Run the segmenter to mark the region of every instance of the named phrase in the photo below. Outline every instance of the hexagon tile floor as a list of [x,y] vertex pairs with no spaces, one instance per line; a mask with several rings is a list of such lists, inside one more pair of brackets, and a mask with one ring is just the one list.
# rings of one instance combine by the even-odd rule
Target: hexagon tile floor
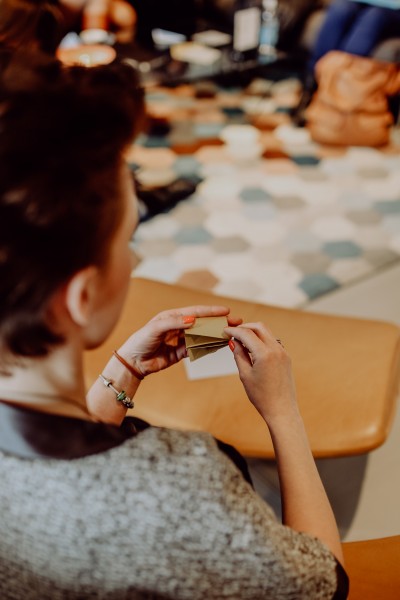
[[[298,84],[294,79],[280,82],[255,81],[245,90],[218,90],[214,97],[200,98],[197,89],[186,85],[173,90],[159,89],[148,93],[147,101],[152,120],[151,132],[139,139],[127,158],[137,169],[138,178],[146,184],[164,185],[178,176],[199,177],[201,181],[195,193],[171,210],[140,224],[135,237],[135,248],[143,260],[135,271],[135,275],[210,291],[218,294],[288,307],[303,307],[308,301],[342,286],[350,284],[400,260],[400,146],[393,143],[381,150],[366,148],[326,148],[310,142],[306,130],[291,128],[286,108],[294,103],[298,92]],[[248,162],[234,161],[219,138],[221,130],[230,123],[251,123],[261,131],[262,157]]]

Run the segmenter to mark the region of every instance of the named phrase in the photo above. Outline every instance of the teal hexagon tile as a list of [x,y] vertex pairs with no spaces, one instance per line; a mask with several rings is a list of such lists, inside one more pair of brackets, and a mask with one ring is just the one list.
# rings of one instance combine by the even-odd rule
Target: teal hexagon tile
[[313,299],[319,296],[332,291],[338,288],[339,286],[336,280],[329,276],[324,273],[313,273],[305,276],[299,284],[299,287],[305,292],[309,299]]
[[244,202],[249,202],[253,203],[258,202],[264,202],[272,197],[264,189],[257,187],[247,187],[242,189],[239,196]]
[[378,201],[373,204],[373,209],[381,213],[386,214],[400,214],[400,198],[395,200],[382,200]]
[[243,121],[247,118],[243,109],[239,107],[229,106],[221,106],[220,109],[225,115],[229,118],[230,122],[236,122],[240,121],[241,122]]
[[182,244],[203,244],[209,242],[212,238],[209,232],[201,226],[192,226],[180,230],[174,237],[175,242]]
[[211,241],[210,245],[213,250],[217,253],[223,253],[242,252],[246,250],[250,247],[249,243],[240,236],[231,236],[229,237],[217,238]]
[[140,143],[141,145],[147,148],[158,148],[163,147],[167,148],[170,147],[170,142],[168,136],[157,136],[153,135],[149,136],[141,136]]
[[224,127],[226,123],[196,123],[193,130],[195,135],[198,139],[213,139],[218,138],[220,133]]
[[290,158],[297,164],[301,166],[311,166],[318,165],[320,161],[318,157],[310,155],[295,155],[291,154]]
[[345,213],[346,218],[347,218],[354,223],[358,225],[369,225],[378,224],[382,219],[382,214],[373,210],[369,210],[359,210],[349,211]]
[[295,195],[283,195],[281,196],[274,196],[271,200],[274,205],[280,210],[290,210],[303,208],[306,204],[304,200],[300,197]]
[[362,256],[357,258],[337,260],[332,262],[327,271],[327,275],[333,278],[337,282],[342,285],[363,277],[371,273],[371,266]]
[[242,213],[244,217],[250,220],[257,221],[268,219],[273,219],[277,213],[277,209],[269,202],[263,204],[255,202],[257,203],[249,203],[244,206],[242,210]]
[[370,167],[366,168],[358,168],[357,173],[361,178],[368,179],[384,179],[388,177],[389,173],[388,169],[381,167]]
[[295,254],[291,257],[291,263],[293,264],[305,274],[325,272],[331,263],[332,262],[330,258],[321,252],[303,252]]
[[135,144],[140,146],[144,146],[147,139],[147,135],[144,133],[140,133],[135,140]]
[[398,254],[393,250],[389,248],[381,247],[383,248],[371,248],[366,250],[363,255],[364,259],[371,265],[376,269],[392,263],[393,262],[398,260]]
[[140,277],[144,277],[149,279],[153,279],[167,283],[175,283],[182,273],[182,269],[177,265],[168,257],[151,257],[153,258],[146,259],[141,262],[135,270],[135,276]]
[[356,244],[350,240],[341,240],[339,241],[334,241],[328,242],[322,246],[322,251],[333,259],[349,258],[353,258],[362,255],[362,249]]
[[173,169],[178,176],[185,176],[198,175],[200,171],[201,165],[197,159],[190,155],[181,155],[176,158],[173,165]]

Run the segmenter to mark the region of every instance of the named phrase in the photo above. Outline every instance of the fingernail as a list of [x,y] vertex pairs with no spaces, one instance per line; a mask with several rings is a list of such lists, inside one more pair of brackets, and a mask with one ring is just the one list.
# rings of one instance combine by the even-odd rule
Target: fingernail
[[192,323],[195,321],[195,317],[193,316],[187,316],[183,317],[183,323],[187,324]]
[[235,348],[235,344],[233,340],[231,338],[228,343],[229,347],[231,350],[233,352]]

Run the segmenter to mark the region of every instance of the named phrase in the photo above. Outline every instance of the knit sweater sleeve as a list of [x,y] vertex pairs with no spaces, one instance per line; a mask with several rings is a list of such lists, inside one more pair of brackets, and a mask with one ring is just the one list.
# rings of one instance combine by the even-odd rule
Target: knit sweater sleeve
[[31,460],[0,453],[0,552],[0,594],[3,599],[48,600],[144,600],[166,599],[181,600],[322,600],[347,596],[334,596],[338,587],[337,564],[332,554],[319,540],[284,526],[277,520],[272,510],[256,493],[230,458],[220,451],[215,440],[206,433],[180,432],[157,428],[149,428],[110,450],[72,460],[47,459]]
[[[220,451],[214,439],[209,435],[159,430],[148,433],[156,436],[158,442],[151,444],[153,451],[152,477],[159,481],[158,506],[164,525],[163,532],[159,523],[152,535],[159,535],[162,560],[166,560],[165,571],[170,573],[159,590],[175,598],[201,598],[280,599],[315,600],[333,598],[338,588],[337,561],[328,549],[318,540],[306,534],[297,532],[281,524],[270,507],[259,497],[229,458]],[[166,565],[180,565],[171,571]],[[157,564],[159,568],[160,555],[158,551]]]

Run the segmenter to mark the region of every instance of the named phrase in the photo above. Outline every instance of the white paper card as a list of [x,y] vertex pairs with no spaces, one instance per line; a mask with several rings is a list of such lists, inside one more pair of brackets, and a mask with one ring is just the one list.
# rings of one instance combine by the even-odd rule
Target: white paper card
[[187,377],[190,380],[206,379],[207,378],[219,377],[239,373],[232,352],[228,346],[216,352],[203,357],[196,361],[192,362],[187,358],[183,361]]
[[232,36],[226,33],[216,30],[208,30],[196,33],[192,36],[192,40],[201,44],[209,46],[216,47],[231,44]]
[[220,59],[221,55],[221,51],[217,49],[193,42],[185,42],[185,43],[175,45],[170,48],[170,53],[173,59],[180,61],[201,65],[211,65]]

